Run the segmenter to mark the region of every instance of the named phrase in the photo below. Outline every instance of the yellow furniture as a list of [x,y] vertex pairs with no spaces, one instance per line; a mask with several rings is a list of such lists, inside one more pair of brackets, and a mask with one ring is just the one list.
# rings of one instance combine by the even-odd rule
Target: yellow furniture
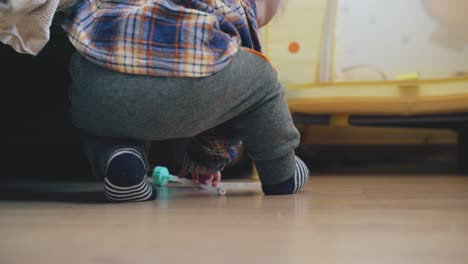
[[459,134],[460,154],[460,164],[464,172],[468,171],[467,139],[468,109],[468,30],[468,16],[464,15],[468,7],[468,1],[448,0],[400,0],[396,1],[374,0],[289,0],[286,8],[263,31],[264,52],[278,71],[280,80],[285,86],[288,103],[292,113],[314,116],[323,115],[328,116],[328,124],[339,126],[372,125],[372,119],[377,125],[398,126],[414,126],[456,129]]

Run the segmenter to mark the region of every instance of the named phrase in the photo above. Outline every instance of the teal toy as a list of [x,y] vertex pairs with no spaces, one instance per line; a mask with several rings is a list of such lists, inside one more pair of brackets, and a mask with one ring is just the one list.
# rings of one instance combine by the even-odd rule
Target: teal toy
[[179,177],[176,177],[170,174],[169,173],[168,168],[158,166],[154,168],[152,177],[153,179],[153,183],[157,186],[166,186],[170,181],[175,182],[173,181],[178,181]]
[[183,183],[194,186],[200,189],[223,196],[226,195],[227,191],[224,187],[214,187],[209,185],[203,184],[199,184],[191,180],[173,175],[171,175],[166,167],[158,166],[154,168],[152,176],[153,182],[157,187],[166,186],[170,182],[174,182]]

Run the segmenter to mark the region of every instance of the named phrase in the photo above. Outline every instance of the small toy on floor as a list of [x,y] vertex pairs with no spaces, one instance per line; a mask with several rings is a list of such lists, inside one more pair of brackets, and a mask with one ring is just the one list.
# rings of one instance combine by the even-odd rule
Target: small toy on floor
[[203,184],[199,184],[191,180],[173,175],[171,175],[166,167],[158,166],[154,168],[152,176],[153,182],[156,186],[166,186],[170,182],[176,182],[188,184],[212,193],[222,196],[226,195],[227,191],[224,187],[214,187],[209,185]]

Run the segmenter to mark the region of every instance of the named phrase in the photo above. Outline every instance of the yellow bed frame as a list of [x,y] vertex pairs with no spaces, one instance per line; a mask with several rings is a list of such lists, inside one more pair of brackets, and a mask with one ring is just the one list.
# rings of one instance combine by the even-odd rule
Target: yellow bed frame
[[[460,120],[465,120],[456,127],[459,135],[460,153],[460,162],[465,173],[468,171],[468,164],[467,123],[463,115],[468,113],[468,75],[440,76],[436,78],[426,78],[420,76],[417,71],[396,75],[389,79],[383,80],[340,80],[335,77],[337,59],[336,50],[339,46],[336,31],[340,0],[290,0],[287,6],[277,18],[262,31],[264,52],[278,71],[280,80],[285,86],[288,104],[293,115],[298,113],[309,115],[326,115],[330,117],[330,125],[351,126],[350,117],[357,115],[379,116],[383,117],[388,116],[412,117],[434,115],[462,115]],[[429,0],[410,0],[415,1],[431,2]],[[401,41],[409,41],[407,36]]]
[[[442,78],[420,79],[416,73],[403,73],[392,80],[358,81],[335,81],[333,74],[325,81],[320,75],[324,68],[329,68],[328,72],[334,72],[336,57],[334,50],[337,46],[335,33],[336,17],[339,0],[290,0],[286,8],[263,32],[263,38],[264,52],[279,72],[279,76],[287,91],[287,98],[292,112],[301,112],[317,114],[367,114],[400,115],[436,114],[468,112],[468,75],[460,77],[450,76]],[[328,48],[332,60],[326,64],[323,54],[327,52]],[[326,36],[325,32],[332,36],[330,41],[323,41]]]

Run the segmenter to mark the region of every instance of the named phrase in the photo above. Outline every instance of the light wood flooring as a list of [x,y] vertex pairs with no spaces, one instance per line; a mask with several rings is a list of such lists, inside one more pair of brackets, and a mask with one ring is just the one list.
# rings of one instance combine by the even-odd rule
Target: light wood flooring
[[101,184],[93,183],[0,183],[0,264],[43,263],[100,263],[104,264],[137,263],[231,263],[235,264],[266,263],[301,263],[418,264],[468,264],[468,177],[445,175],[314,175],[304,191],[298,195],[267,197],[262,195],[257,186],[240,190],[231,190],[226,197],[215,196],[190,188],[173,187],[160,190],[159,201],[127,204],[107,204],[102,202]]

